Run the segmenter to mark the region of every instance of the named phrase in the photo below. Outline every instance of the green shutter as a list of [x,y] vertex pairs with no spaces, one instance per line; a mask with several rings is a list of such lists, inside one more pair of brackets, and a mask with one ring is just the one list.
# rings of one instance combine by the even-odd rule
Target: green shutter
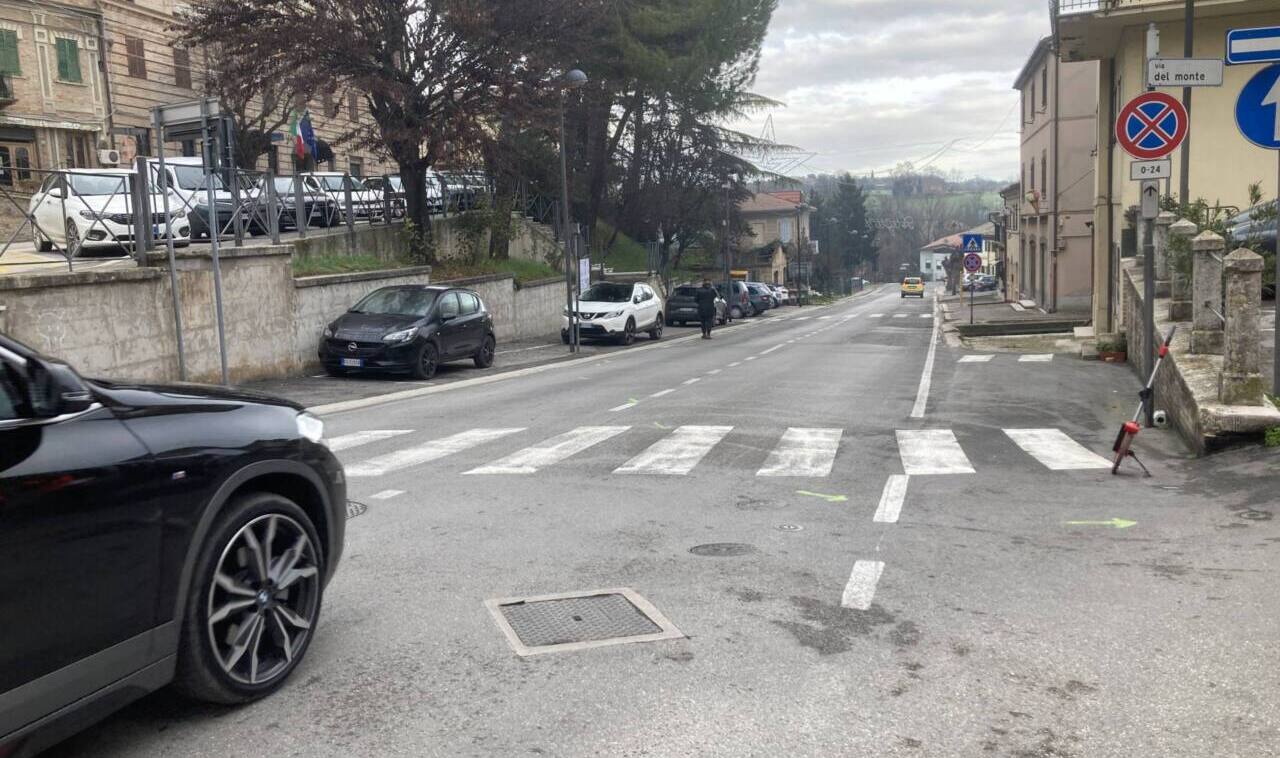
[[82,81],[77,41],[72,39],[57,38],[56,45],[58,64],[58,79],[65,81],[78,83]]
[[21,74],[18,54],[18,42],[16,30],[0,30],[0,73]]

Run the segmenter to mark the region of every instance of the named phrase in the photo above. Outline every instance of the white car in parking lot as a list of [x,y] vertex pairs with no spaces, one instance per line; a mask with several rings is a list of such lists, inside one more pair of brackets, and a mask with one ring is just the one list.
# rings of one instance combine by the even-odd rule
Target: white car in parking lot
[[[132,244],[134,237],[135,205],[133,197],[133,172],[125,169],[71,169],[63,172],[51,173],[32,196],[27,210],[34,222],[33,235],[38,251],[50,251],[56,244],[65,250],[100,249]],[[175,246],[187,246],[190,242],[191,224],[182,208],[171,211],[171,224],[166,224],[163,211],[163,198],[158,194],[152,194],[150,198],[152,234],[157,241],[164,241],[167,227],[171,226]]]
[[[579,333],[582,338],[603,338],[616,340],[619,344],[628,345],[632,343],[637,332],[645,331],[654,340],[661,339],[664,322],[664,302],[649,285],[642,283],[602,282],[593,285],[580,295],[578,306]],[[566,308],[562,321],[561,336],[566,345],[570,341],[568,312]]]

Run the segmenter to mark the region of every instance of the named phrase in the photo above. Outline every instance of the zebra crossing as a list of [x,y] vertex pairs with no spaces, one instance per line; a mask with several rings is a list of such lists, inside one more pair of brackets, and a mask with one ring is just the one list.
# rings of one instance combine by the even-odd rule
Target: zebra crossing
[[[341,454],[349,479],[372,479],[424,466],[455,456],[468,459],[522,433],[526,428],[476,428],[426,440],[415,440],[390,451],[363,457],[362,449],[402,443],[412,430],[367,430],[329,439],[329,448]],[[486,462],[469,459],[460,466],[466,476],[528,476],[571,461],[574,457],[641,430],[629,425],[579,426],[513,450],[502,451]],[[695,471],[713,450],[735,432],[734,425],[685,425],[663,430],[662,436],[611,469],[613,475],[687,476]],[[825,478],[837,471],[845,430],[841,428],[790,427],[781,431],[759,463],[754,476],[768,478]],[[1010,454],[1000,459],[1006,463],[1022,452],[1022,462],[1056,472],[1110,468],[1110,462],[1057,428],[1001,429],[1002,444],[1010,444]],[[897,453],[903,476],[968,475],[978,471],[952,428],[895,430]],[[980,441],[972,434],[964,440],[970,446]],[[643,434],[653,434],[646,426]]]

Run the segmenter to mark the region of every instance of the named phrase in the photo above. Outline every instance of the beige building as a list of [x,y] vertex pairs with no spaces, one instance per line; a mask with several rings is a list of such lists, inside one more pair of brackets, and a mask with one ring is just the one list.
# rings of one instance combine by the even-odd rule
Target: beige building
[[1097,128],[1097,65],[1093,63],[1059,63],[1053,51],[1052,37],[1040,40],[1013,85],[1021,93],[1020,184],[1023,190],[1015,246],[1010,244],[1007,255],[1011,261],[1010,296],[1033,299],[1046,311],[1089,311],[1092,301],[1092,248],[1094,184],[1094,152]]
[[739,205],[739,211],[751,234],[738,240],[734,268],[747,271],[753,280],[774,284],[787,284],[787,266],[789,259],[807,261],[810,256],[796,252],[808,250],[811,206],[807,205],[799,191],[771,193],[756,193]]
[[[1117,289],[1120,256],[1131,254],[1134,235],[1126,210],[1139,204],[1138,184],[1129,180],[1130,158],[1113,142],[1112,133],[1117,113],[1127,101],[1144,91],[1147,24],[1154,23],[1161,34],[1161,53],[1166,57],[1183,57],[1184,0],[1144,0],[1106,1],[1060,0],[1054,21],[1063,61],[1096,61],[1097,89],[1101,93],[1096,141],[1101,147],[1096,158],[1094,273],[1096,293],[1092,316],[1098,331],[1113,331],[1118,324]],[[1249,183],[1260,183],[1264,198],[1276,198],[1276,153],[1252,145],[1240,134],[1234,122],[1235,101],[1243,85],[1261,67],[1254,65],[1226,66],[1224,86],[1193,89],[1189,143],[1189,197],[1247,208]],[[1217,0],[1195,4],[1194,57],[1224,59],[1226,32],[1231,29],[1280,24],[1280,3],[1275,0]],[[1177,195],[1183,169],[1179,154],[1174,153],[1172,194]],[[1180,98],[1180,88],[1162,89]]]
[[1016,291],[1009,285],[1018,278],[1017,261],[1021,235],[1021,213],[1023,191],[1020,183],[1015,182],[1000,190],[1002,200],[1000,236],[1003,238],[1000,253],[1003,266],[997,272],[997,276],[1002,277],[1002,291],[1009,297],[1016,296]]

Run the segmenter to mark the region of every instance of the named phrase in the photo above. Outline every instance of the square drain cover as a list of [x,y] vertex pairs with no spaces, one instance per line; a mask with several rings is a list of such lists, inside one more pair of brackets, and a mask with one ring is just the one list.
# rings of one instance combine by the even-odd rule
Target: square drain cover
[[650,603],[631,589],[621,588],[519,598],[488,599],[485,604],[517,654],[521,656],[579,650],[610,645],[681,638],[683,634]]

